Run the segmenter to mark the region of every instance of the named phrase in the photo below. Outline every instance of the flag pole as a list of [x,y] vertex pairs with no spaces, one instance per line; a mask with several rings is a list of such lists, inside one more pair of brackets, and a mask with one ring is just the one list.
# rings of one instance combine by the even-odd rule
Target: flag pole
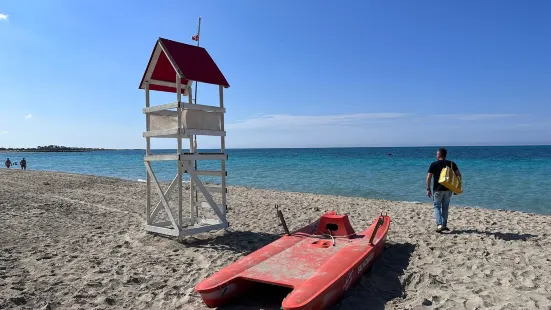
[[[199,16],[198,25],[198,30],[196,35],[197,43],[198,48],[200,45],[200,36],[201,16]],[[193,144],[193,149],[194,147],[193,153],[196,153],[197,151],[197,139],[196,135],[194,135],[191,137]],[[195,104],[197,104],[197,93],[198,81],[195,81],[195,85],[194,98]],[[194,160],[194,169],[197,170],[197,161]]]
[[[201,19],[201,15],[199,18],[198,24],[197,41],[197,45],[199,48],[200,44],[200,35]],[[195,104],[197,104],[197,87],[198,83],[196,80],[195,85],[195,90],[194,95]]]

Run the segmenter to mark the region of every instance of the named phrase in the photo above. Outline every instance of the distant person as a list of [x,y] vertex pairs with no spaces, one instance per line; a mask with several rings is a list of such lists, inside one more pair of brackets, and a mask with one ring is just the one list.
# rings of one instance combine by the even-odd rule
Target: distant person
[[[429,198],[433,198],[434,214],[437,226],[436,232],[449,231],[447,226],[448,222],[448,213],[450,201],[453,192],[439,183],[440,174],[442,169],[447,166],[452,168],[457,177],[461,178],[461,174],[456,164],[446,159],[447,151],[445,148],[439,148],[436,153],[436,161],[432,162],[428,170],[428,174],[426,179],[427,195]],[[432,176],[434,179],[432,193],[430,186]]]
[[5,164],[6,168],[8,168],[8,170],[11,166],[11,162],[9,158],[7,158],[7,161],[6,159]]
[[24,157],[20,162],[20,165],[22,170],[26,170],[26,161]]

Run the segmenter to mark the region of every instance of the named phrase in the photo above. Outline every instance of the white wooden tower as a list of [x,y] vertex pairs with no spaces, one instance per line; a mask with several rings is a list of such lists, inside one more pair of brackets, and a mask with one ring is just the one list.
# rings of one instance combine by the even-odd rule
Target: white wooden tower
[[[146,130],[143,134],[146,140],[146,153],[144,159],[147,174],[146,207],[146,216],[145,231],[178,237],[227,228],[229,224],[226,217],[227,206],[226,171],[227,154],[225,149],[224,108],[223,90],[230,86],[216,64],[204,48],[161,38],[156,43],[139,87],[145,90],[145,107],[143,111],[146,117]],[[219,106],[194,104],[193,82],[207,83],[218,85],[219,95]],[[164,192],[152,168],[153,161],[175,161],[175,177]],[[152,154],[151,145],[151,138],[172,138],[177,140],[177,149],[175,154]],[[197,136],[220,136],[220,151],[215,153],[197,153]],[[153,106],[150,101],[150,91],[172,92],[176,94],[176,102]],[[197,170],[197,161],[221,161],[220,170]],[[205,185],[199,176],[221,177],[220,186]],[[183,196],[184,185],[183,178],[186,174],[190,177],[189,186],[190,193],[187,198]],[[156,204],[152,204],[152,187],[160,199]],[[177,200],[169,201],[172,191],[177,191]],[[207,213],[216,218],[205,218]],[[214,192],[219,198],[215,202]],[[187,102],[181,98],[187,96]]]

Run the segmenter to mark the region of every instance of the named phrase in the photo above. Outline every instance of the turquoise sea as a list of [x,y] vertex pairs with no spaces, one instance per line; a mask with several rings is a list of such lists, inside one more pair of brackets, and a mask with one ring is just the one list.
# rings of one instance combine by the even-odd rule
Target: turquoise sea
[[[228,185],[244,186],[270,189],[407,201],[430,202],[425,191],[425,180],[429,164],[433,161],[437,147],[393,147],[389,148],[337,148],[303,149],[228,149]],[[456,161],[464,177],[464,194],[453,196],[452,205],[515,210],[551,215],[551,146],[517,146],[463,147],[448,147],[448,159]],[[25,157],[28,163],[28,170],[44,170],[108,176],[132,180],[145,180],[146,174],[143,162],[144,150],[119,150],[76,153],[0,153],[1,164],[8,156],[13,162]],[[176,161],[154,162],[153,167],[159,180],[170,181],[176,175]],[[199,162],[199,169],[219,169],[219,161]],[[175,150],[155,150],[154,154],[175,153]],[[210,179],[201,177],[206,181],[214,181],[219,179]]]

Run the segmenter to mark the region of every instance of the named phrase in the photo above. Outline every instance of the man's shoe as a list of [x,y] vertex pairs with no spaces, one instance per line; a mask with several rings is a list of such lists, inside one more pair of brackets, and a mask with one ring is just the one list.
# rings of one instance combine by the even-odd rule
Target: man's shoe
[[441,231],[442,233],[443,227],[442,225],[438,225],[436,231],[436,232],[440,233]]
[[447,226],[443,226],[442,230],[445,231],[450,231],[450,230]]

